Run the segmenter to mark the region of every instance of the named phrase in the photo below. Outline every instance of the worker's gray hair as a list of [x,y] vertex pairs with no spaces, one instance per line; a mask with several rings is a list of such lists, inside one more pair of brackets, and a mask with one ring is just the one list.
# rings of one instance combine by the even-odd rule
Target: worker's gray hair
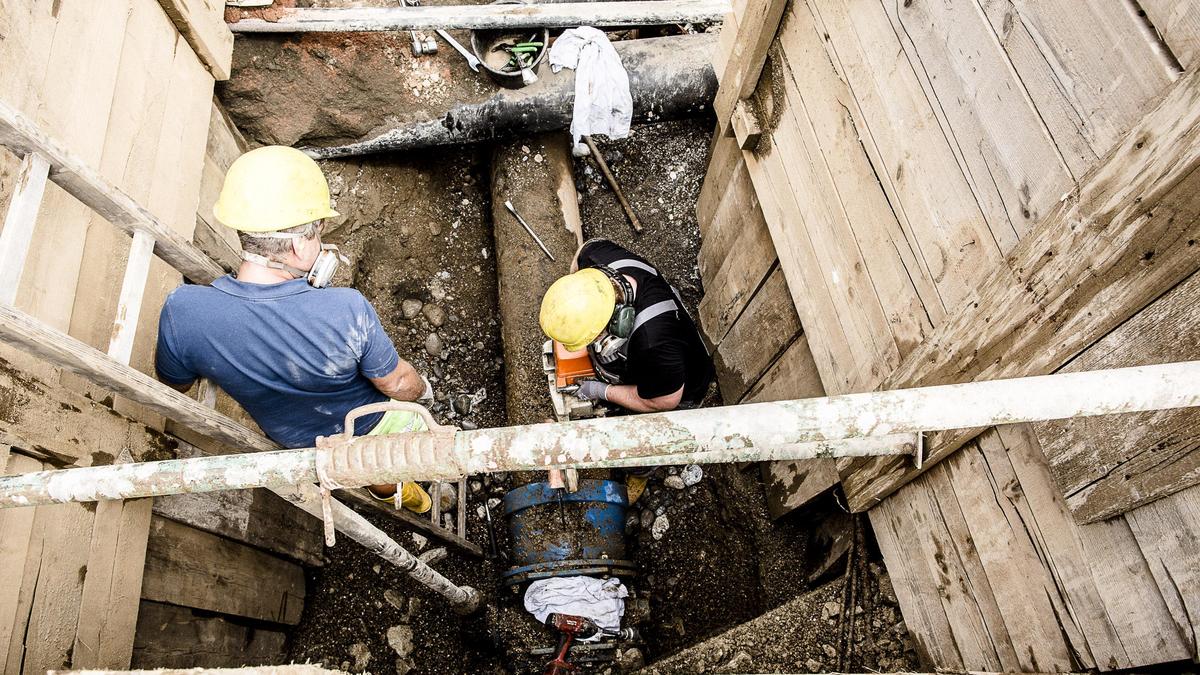
[[[311,239],[318,236],[322,221],[318,220],[298,226],[270,233],[239,232],[239,237],[242,248],[245,252],[262,256],[274,260],[285,257],[292,249],[293,238]],[[295,237],[282,237],[277,235],[295,235]]]

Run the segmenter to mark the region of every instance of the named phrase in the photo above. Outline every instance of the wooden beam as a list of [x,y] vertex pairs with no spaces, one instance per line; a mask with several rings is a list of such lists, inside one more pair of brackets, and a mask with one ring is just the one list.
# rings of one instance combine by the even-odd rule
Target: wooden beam
[[0,304],[14,304],[26,258],[29,250],[50,167],[48,160],[37,152],[25,155],[18,170],[12,195],[0,235]]
[[120,293],[115,321],[107,353],[109,357],[123,364],[129,364],[132,353],[134,341],[151,261],[153,257],[154,239],[143,231],[139,231],[134,234]]
[[234,38],[224,20],[225,4],[223,0],[159,0],[159,3],[196,54],[212,74],[215,80],[225,80],[230,79]]
[[752,102],[746,98],[737,102],[732,116],[731,123],[739,147],[743,150],[753,150],[757,147],[763,132],[756,109]]
[[[338,490],[337,496],[357,511],[374,514],[385,514],[414,530],[418,530],[423,534],[447,544],[462,552],[482,559],[483,553],[481,547],[427,519],[402,509],[397,509],[372,498],[364,488]],[[464,494],[459,496],[460,500],[466,498]]]
[[243,19],[229,25],[233,33],[354,32],[448,29],[498,29],[593,26],[614,27],[717,22],[731,9],[728,0],[636,0],[631,2],[584,2],[541,4],[507,4],[348,8],[295,8],[282,10],[279,16],[269,21],[261,19]]
[[105,179],[96,171],[44,133],[23,114],[0,101],[0,144],[20,154],[40,153],[50,164],[50,180],[131,236],[141,231],[155,239],[155,253],[187,277],[197,283],[207,283],[224,274],[224,270],[194,245],[161,221],[152,213]]
[[755,89],[787,4],[787,0],[748,0],[744,12],[736,17],[737,33],[723,73],[720,77],[720,87],[713,104],[717,119],[719,136],[728,135],[733,114],[738,102],[750,96]]
[[[1182,78],[1152,112],[1109,152],[1105,160],[1085,178],[1075,192],[1064,197],[996,269],[957,312],[933,331],[882,384],[882,390],[1052,373],[1153,300],[1200,268],[1196,245],[1200,236],[1200,74],[1193,72]],[[886,458],[839,461],[839,469],[852,511],[866,510],[974,437],[980,429],[939,432],[928,436],[925,466],[920,470]]]
[[261,434],[254,432],[143,373],[115,361],[99,351],[52,328],[24,313],[6,306],[0,306],[0,340],[6,341],[57,366],[75,373],[113,392],[145,406],[151,410],[239,450],[278,450],[279,446]]
[[[1104,520],[1200,483],[1200,410],[1179,410],[1033,424],[1049,463],[1051,473],[1074,516],[1081,524]],[[1072,360],[1061,372],[1076,372],[1127,365],[1168,362],[1185,355],[1200,353],[1200,273],[1194,274]]]

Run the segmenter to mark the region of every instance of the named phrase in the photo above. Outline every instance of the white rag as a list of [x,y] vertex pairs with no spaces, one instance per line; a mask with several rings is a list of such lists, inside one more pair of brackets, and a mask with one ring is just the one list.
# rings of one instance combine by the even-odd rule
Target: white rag
[[[624,613],[624,598],[628,596],[627,588],[616,577],[604,580],[583,576],[569,577],[555,577],[537,580],[531,583],[525,594],[524,601],[525,608],[542,624],[550,613],[559,613],[587,617],[604,630],[619,631]],[[598,635],[586,641],[597,640],[602,636]]]
[[628,77],[618,54],[603,31],[587,26],[565,31],[555,41],[549,53],[549,60],[552,71],[558,73],[564,66],[575,70],[575,95],[571,128],[574,144],[579,145],[582,135],[605,134],[611,139],[625,138],[629,133],[633,109]]

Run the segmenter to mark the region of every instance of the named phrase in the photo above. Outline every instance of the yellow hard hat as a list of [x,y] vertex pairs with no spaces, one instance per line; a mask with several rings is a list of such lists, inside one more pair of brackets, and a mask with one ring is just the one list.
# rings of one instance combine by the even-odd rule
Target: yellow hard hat
[[546,292],[541,303],[539,322],[544,334],[561,343],[568,349],[574,351],[580,350],[596,339],[607,326],[612,316],[616,303],[616,293],[612,283],[602,271],[592,268],[585,268],[555,281]]
[[273,232],[339,215],[331,208],[328,183],[316,162],[299,150],[284,146],[265,146],[245,153],[235,160],[226,174],[220,195],[212,210],[215,218],[224,225],[243,232]]

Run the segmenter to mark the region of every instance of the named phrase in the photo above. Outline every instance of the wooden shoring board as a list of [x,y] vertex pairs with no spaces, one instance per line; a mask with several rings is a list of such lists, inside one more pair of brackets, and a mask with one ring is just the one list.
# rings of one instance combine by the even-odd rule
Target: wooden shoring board
[[[1085,178],[1078,191],[1060,202],[976,290],[973,299],[947,318],[883,383],[883,390],[1051,373],[1200,267],[1193,245],[1200,235],[1200,141],[1200,75],[1191,73]],[[920,471],[888,458],[839,461],[839,468],[852,510],[868,509]],[[926,469],[972,438],[979,430],[931,433],[927,443]]]
[[735,172],[743,162],[740,149],[734,139],[714,134],[710,149],[710,156],[700,194],[697,201],[696,212],[702,239],[712,236],[709,229],[714,220],[714,216],[733,180]]
[[[1140,19],[1122,2],[1109,2],[1068,4],[1003,0],[979,4],[1018,75],[1076,177],[1091,169],[1095,160],[1088,157],[1101,157],[1149,112],[1178,73],[1156,49],[1139,23]],[[1089,147],[1081,150],[1075,137],[1080,137]]]
[[1191,652],[1189,643],[1176,627],[1169,602],[1160,592],[1148,564],[1123,515],[1108,520],[1077,527],[1079,543],[1083,546],[1097,590],[1107,614],[1117,631],[1118,640],[1132,663],[1170,662],[1187,658]]
[[[896,583],[896,589],[906,621],[911,607],[915,606],[931,632],[921,642],[930,652],[935,665],[946,668],[1001,670],[1001,663],[1015,660],[1011,655],[1012,645],[985,576],[980,575],[981,565],[973,542],[965,536],[961,512],[952,491],[942,495],[932,477],[908,485],[881,506],[885,519],[872,518],[873,527],[889,529],[898,543],[899,555],[908,557],[907,566],[913,584],[903,589]],[[940,467],[941,484],[945,484],[945,467]],[[893,556],[884,559],[890,565],[896,561]]]
[[[766,227],[751,178],[739,151],[736,164],[728,178],[728,182],[715,207],[715,211],[707,215],[698,260],[698,268],[707,288],[710,280],[718,273],[726,258],[735,248],[735,240],[742,235],[742,229],[760,222]],[[722,139],[721,146],[733,142],[728,139]]]
[[844,75],[832,65],[808,6],[797,6],[780,29],[779,42],[790,77],[783,82],[789,99],[801,103],[795,114],[808,141],[825,160],[827,177],[821,177],[825,197],[833,204],[834,213],[843,213],[839,226],[852,235],[862,254],[862,263],[883,308],[901,358],[917,345],[944,313],[932,276],[918,255],[916,241],[898,220],[872,164],[853,115],[855,102]]
[[1200,558],[1200,487],[1193,487],[1128,512],[1125,516],[1164,598],[1168,598],[1174,622],[1189,649],[1189,656],[1194,660],[1200,657],[1200,569],[1197,563]]
[[907,502],[910,495],[925,488],[923,480],[919,479],[903,487],[894,496],[868,512],[873,532],[882,555],[910,637],[914,644],[922,665],[935,665],[942,668],[962,668],[962,660],[952,635],[948,617],[937,595],[933,580],[922,556],[912,554],[914,543],[908,533]]
[[1002,262],[1001,248],[974,196],[932,107],[880,3],[851,3],[844,0],[810,0],[818,31],[830,37],[825,42],[826,49],[853,94],[854,106],[847,106],[890,203],[929,274],[944,307],[955,307],[968,297],[986,273]]
[[277,663],[284,661],[286,633],[267,629],[260,626],[248,626],[219,617],[197,615],[189,608],[142,600],[140,609],[132,662],[134,668],[145,669],[172,668],[216,668]]
[[[20,673],[20,656],[10,659],[10,654],[23,654],[24,633],[28,620],[31,595],[31,588],[27,587],[25,571],[28,560],[38,561],[40,557],[40,534],[35,538],[35,509],[7,509],[0,512],[0,566],[5,572],[0,578],[0,673]],[[10,475],[43,470],[42,462],[14,453],[10,454],[7,446],[1,446],[0,475]]]
[[1140,0],[1140,5],[1173,54],[1185,68],[1191,69],[1200,64],[1200,4],[1194,0]]
[[1074,637],[1080,632],[1099,669],[1106,670],[1181,658],[1186,653],[1161,635],[1167,613],[1162,599],[1157,596],[1144,561],[1132,541],[1106,543],[1103,552],[1097,551],[1099,539],[1108,539],[1098,527],[1076,525],[1052,479],[1047,460],[1030,425],[1006,425],[995,428],[1002,446],[995,444],[990,436],[981,443],[985,456],[1002,449],[1011,465],[1011,476],[1003,462],[989,459],[995,481],[1005,487],[1005,495],[1018,512],[1035,548],[1059,590],[1049,594],[1064,627],[1080,652],[1086,647]]
[[1094,667],[1094,661],[1085,643],[1079,652],[1080,664],[1073,661],[1068,633],[1081,645],[1081,637],[1068,616],[1060,618],[1050,600],[1059,593],[1036,551],[1030,527],[1036,528],[1036,522],[1028,522],[1010,501],[1019,483],[1014,480],[1003,449],[994,430],[989,430],[946,461],[944,470],[931,471],[930,484],[941,500],[957,502],[964,525],[964,536],[971,541],[982,565],[975,572],[974,582],[980,593],[991,593],[1008,636],[1001,655],[1006,671],[1069,670]]
[[0,398],[20,402],[0,415],[0,443],[22,448],[23,452],[56,467],[111,463],[124,450],[136,461],[150,461],[175,458],[178,441],[155,429],[121,414],[99,401],[86,397],[55,382],[48,382],[22,370],[0,357]]
[[1008,251],[1075,182],[1068,168],[988,22],[974,2],[968,3],[882,3],[917,77],[942,125],[952,132],[946,135],[1002,253]]
[[[773,518],[777,518],[805,504],[839,482],[835,461],[831,459],[813,459],[811,460],[766,462],[759,466],[766,494],[768,510]],[[743,399],[744,402],[763,402],[818,397],[825,395],[815,363],[808,345],[807,336],[801,334],[769,368]]]
[[144,599],[277,623],[294,625],[299,622],[305,595],[305,580],[303,570],[299,565],[247,546],[164,518],[152,517],[141,595]]
[[[717,229],[737,232],[728,243],[718,268],[706,275],[701,267],[705,293],[698,307],[699,322],[710,345],[718,346],[762,285],[777,259],[768,228],[753,193],[748,174],[743,169],[737,173],[746,179],[733,184],[722,203],[710,231]],[[705,252],[702,245],[702,260]]]
[[778,119],[755,150],[743,152],[783,271],[802,323],[814,326],[809,343],[829,393],[871,390],[899,357],[877,295],[872,289],[856,243],[840,223],[842,215],[818,193],[822,175],[828,172],[816,148],[807,147],[793,109],[802,105],[793,93],[796,87],[787,85],[790,75],[780,49],[774,49],[755,96],[764,119]]
[[200,188],[199,205],[196,215],[195,233],[193,239],[197,246],[230,271],[236,270],[240,263],[241,246],[236,232],[216,222],[211,210],[218,197],[225,174],[231,164],[245,149],[245,142],[219,102],[214,98],[211,108],[206,149]]
[[[5,56],[4,63],[22,64],[20,68],[7,68],[0,78],[0,103],[17,109],[91,166],[98,163],[112,104],[131,0],[116,0],[101,13],[88,3],[59,8],[43,2],[17,0],[6,3],[5,12],[13,22],[3,42],[14,50]],[[17,297],[18,305],[58,329],[69,329],[90,212],[52,181],[46,187]],[[45,378],[52,377],[54,369],[6,348],[4,355]],[[13,148],[18,156],[29,154],[29,148]]]
[[[1078,521],[1088,523],[1105,519],[1200,483],[1200,410],[1181,409],[1038,423],[1033,426],[1048,458],[1054,479]],[[1059,372],[1078,372],[1135,365],[1147,365],[1187,360],[1200,352],[1200,272],[1194,274],[1122,324],[1071,361]]]
[[234,37],[224,20],[225,0],[159,0],[161,7],[174,23],[178,31],[187,41],[191,48],[200,58],[216,80],[227,80],[231,72]]
[[768,368],[801,334],[802,328],[782,272],[776,268],[749,302],[745,310],[718,347],[714,356],[718,382],[724,400],[730,403],[741,400],[743,396]]

